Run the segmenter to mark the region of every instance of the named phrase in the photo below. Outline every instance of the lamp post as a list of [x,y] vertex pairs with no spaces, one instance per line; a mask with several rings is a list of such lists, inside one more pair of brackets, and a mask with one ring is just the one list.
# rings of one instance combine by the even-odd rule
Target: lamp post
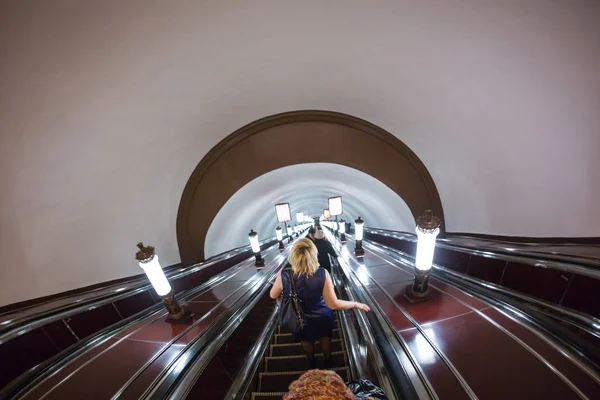
[[339,222],[340,241],[343,245],[344,244],[346,243],[345,230],[346,227],[345,222],[342,218]]
[[363,234],[364,221],[359,216],[357,220],[355,220],[355,255],[358,256],[364,256],[364,250],[362,246]]
[[417,223],[416,232],[418,237],[417,250],[415,261],[415,279],[412,285],[408,285],[405,290],[405,296],[409,301],[414,302],[422,301],[427,299],[429,294],[429,288],[428,284],[434,255],[436,238],[439,233],[440,219],[433,215],[432,210],[426,210],[424,215],[417,218],[416,225]]
[[279,250],[282,251],[284,250],[285,246],[283,242],[283,235],[282,230],[280,226],[277,226],[276,230],[276,237],[279,242]]
[[166,322],[174,323],[187,322],[193,318],[193,314],[187,305],[182,306],[179,304],[169,283],[160,265],[158,257],[155,253],[155,248],[151,246],[144,246],[141,242],[137,244],[139,251],[135,254],[140,266],[144,271],[168,312]]
[[255,262],[255,266],[263,266],[264,264],[264,260],[261,255],[260,248],[260,246],[258,238],[258,234],[251,229],[250,233],[248,235],[252,250],[254,253],[256,261]]

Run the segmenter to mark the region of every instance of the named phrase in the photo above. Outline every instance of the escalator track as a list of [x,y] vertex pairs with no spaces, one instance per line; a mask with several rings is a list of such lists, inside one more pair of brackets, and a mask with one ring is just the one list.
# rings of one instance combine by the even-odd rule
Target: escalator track
[[[258,384],[257,391],[251,393],[251,400],[280,400],[287,391],[289,385],[308,370],[308,360],[300,344],[293,342],[292,334],[282,332],[280,326],[270,340],[271,343],[258,376]],[[345,381],[349,381],[349,358],[342,337],[342,333],[339,328],[339,316],[336,312],[336,327],[333,332],[332,343],[332,351],[329,369],[335,371]],[[323,369],[324,359],[320,346],[317,342],[315,346],[315,356],[317,360],[317,367]]]
[[195,313],[194,322],[171,324],[165,322],[166,311],[159,305],[150,308],[125,325],[113,327],[92,338],[88,343],[51,364],[42,372],[31,371],[33,377],[25,379],[9,393],[4,391],[2,398],[12,398],[16,396],[29,399],[42,398],[54,399],[71,398],[102,399],[135,398],[148,396],[172,365],[180,360],[189,348],[203,346],[213,340],[214,335],[218,335],[219,325],[247,303],[256,290],[256,286],[262,286],[265,277],[281,265],[286,256],[274,246],[262,253],[266,260],[264,268],[254,266],[254,257],[216,276],[204,284],[184,292],[178,299],[190,306]]

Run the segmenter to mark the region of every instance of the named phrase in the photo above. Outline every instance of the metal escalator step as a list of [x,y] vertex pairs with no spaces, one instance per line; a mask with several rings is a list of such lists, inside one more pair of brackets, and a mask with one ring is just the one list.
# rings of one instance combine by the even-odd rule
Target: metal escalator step
[[252,394],[252,400],[281,400],[284,395],[287,393],[285,392],[255,392],[253,393]]
[[[275,334],[275,344],[285,344],[294,343],[292,336],[290,333],[285,333],[283,334]],[[332,339],[341,339],[339,329],[334,329]]]
[[[279,344],[271,345],[269,355],[273,357],[280,356],[305,355],[300,343],[291,343],[289,344]],[[332,352],[343,351],[343,343],[341,339],[332,340]],[[315,346],[315,353],[321,353],[322,350],[318,341]]]
[[[282,330],[281,326],[278,326],[277,329],[277,334],[288,333],[284,331],[286,330]],[[333,327],[334,329],[338,329],[339,327],[339,323],[337,317],[334,322],[334,326]]]
[[[304,355],[299,355],[295,356],[269,357],[265,357],[265,372],[301,371],[303,370],[307,370],[308,364],[307,357]],[[332,352],[329,368],[338,368],[347,366],[346,351],[339,351],[337,352]],[[323,354],[315,354],[318,366],[323,365]]]
[[[287,391],[289,386],[293,381],[298,379],[305,371],[292,371],[288,372],[275,372],[259,373],[259,384],[258,388],[260,392],[278,392]],[[344,381],[348,382],[349,372],[347,367],[342,368],[332,368],[333,371],[337,372]]]

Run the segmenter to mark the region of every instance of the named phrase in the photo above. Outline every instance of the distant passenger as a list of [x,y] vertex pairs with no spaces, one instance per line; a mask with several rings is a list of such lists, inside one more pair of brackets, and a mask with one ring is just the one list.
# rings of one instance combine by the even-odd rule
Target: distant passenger
[[324,356],[326,369],[329,365],[331,354],[331,342],[334,320],[333,310],[358,308],[366,311],[370,311],[369,307],[365,304],[337,299],[330,274],[324,269],[319,267],[317,249],[313,242],[305,238],[296,241],[293,245],[288,258],[291,268],[280,271],[270,292],[270,298],[277,299],[282,293],[286,299],[290,297],[290,276],[292,276],[298,297],[302,301],[302,305],[307,321],[307,326],[294,336],[294,340],[301,343],[309,361],[309,368],[313,370],[316,366],[316,361],[314,357],[314,341],[319,339]]
[[314,228],[310,228],[306,236],[306,238],[311,239],[309,240],[314,241],[316,232]]
[[316,230],[315,238],[313,241],[318,251],[318,256],[319,266],[325,269],[331,274],[331,262],[329,256],[337,259],[338,256],[331,243],[325,237],[323,230]]

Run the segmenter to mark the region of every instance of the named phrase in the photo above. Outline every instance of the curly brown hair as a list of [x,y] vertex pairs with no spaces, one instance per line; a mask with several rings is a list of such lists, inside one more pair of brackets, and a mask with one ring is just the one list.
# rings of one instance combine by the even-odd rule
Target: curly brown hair
[[346,386],[344,382],[336,372],[325,370],[311,370],[302,375],[299,379],[290,384],[288,393],[284,395],[283,400],[354,400],[355,396]]

